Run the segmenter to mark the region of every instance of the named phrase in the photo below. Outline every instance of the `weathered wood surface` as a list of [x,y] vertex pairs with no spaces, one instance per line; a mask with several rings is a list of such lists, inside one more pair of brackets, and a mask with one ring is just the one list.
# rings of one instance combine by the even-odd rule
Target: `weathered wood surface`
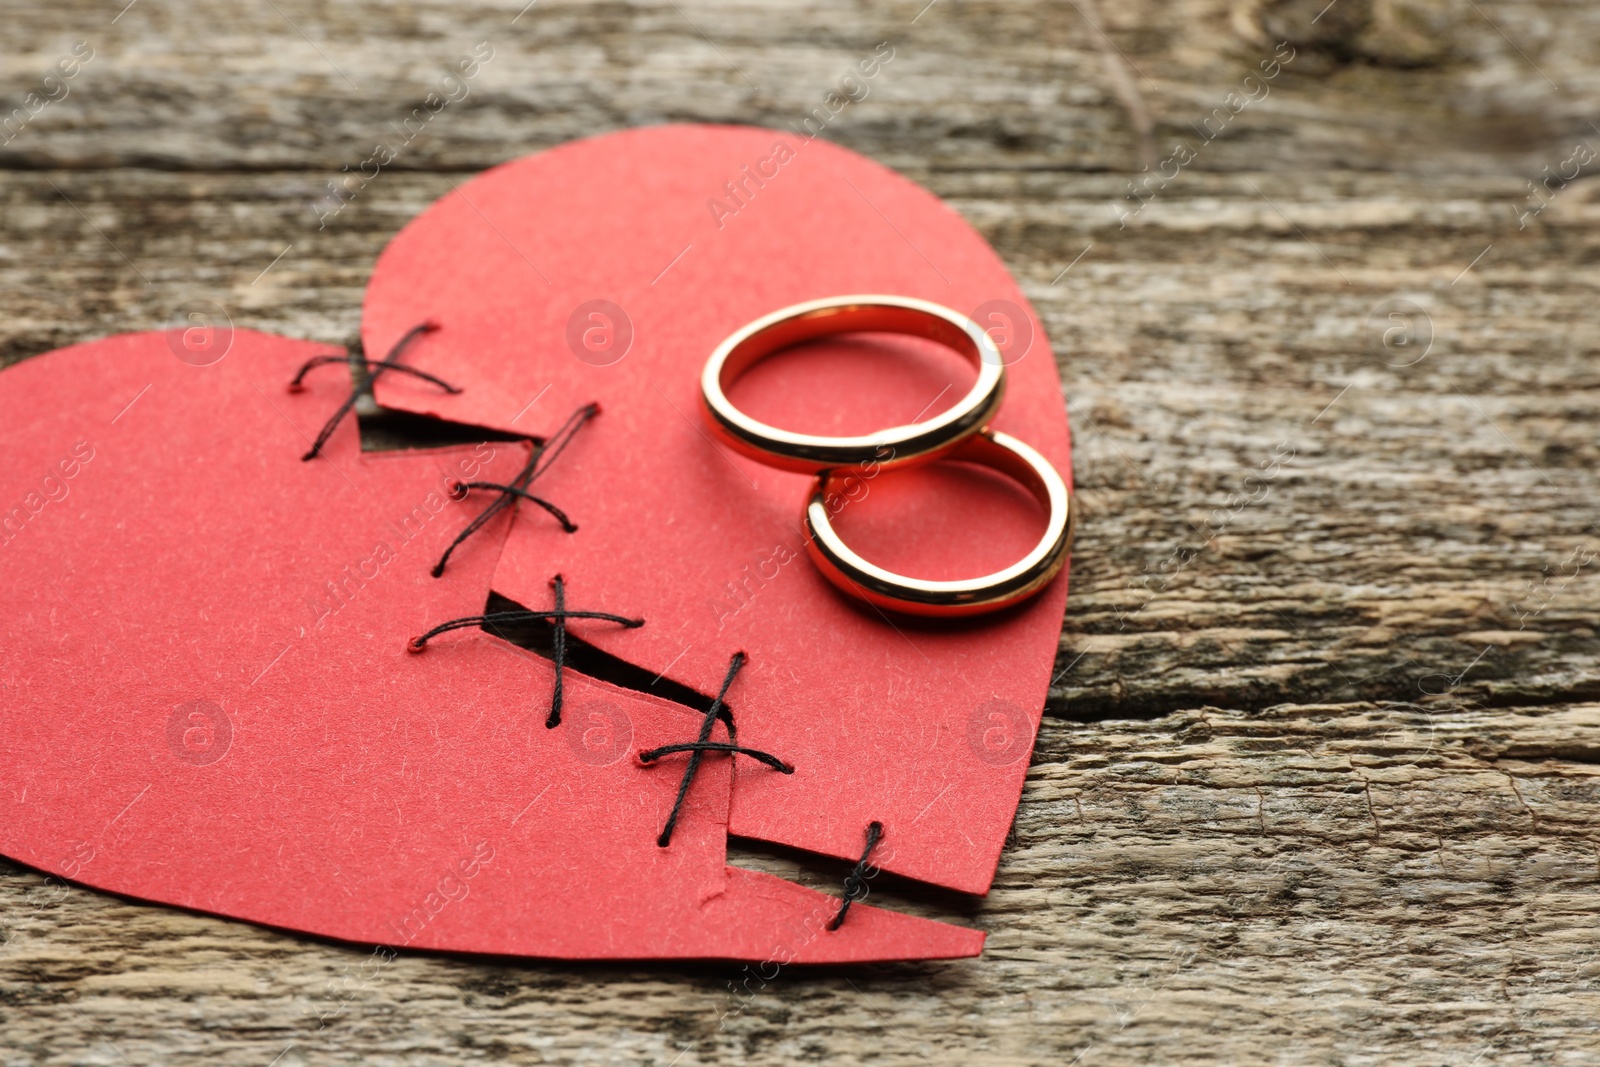
[[[1528,184],[1600,139],[1600,9],[1588,4],[1408,1],[842,4],[537,4],[66,3],[6,12],[0,120],[82,39],[95,55],[0,151],[0,361],[119,331],[159,327],[184,299],[216,299],[239,325],[348,343],[372,260],[390,234],[463,174],[585,133],[666,119],[787,124],[817,105],[853,62],[887,39],[897,57],[826,132],[943,194],[993,241],[1040,309],[1061,363],[1083,510],[1058,682],[995,891],[980,902],[882,884],[882,903],[991,930],[979,961],[782,974],[756,992],[731,991],[737,970],[672,966],[596,967],[406,956],[373,971],[365,951],[105,897],[0,863],[0,1064],[298,1064],[875,1062],[1420,1064],[1591,1063],[1600,1055],[1600,688],[1595,471],[1600,382],[1593,304],[1600,226],[1593,162],[1531,217]],[[496,49],[467,99],[440,112],[396,161],[322,231],[309,205],[433,88],[445,66],[483,40]],[[1286,39],[1295,58],[1209,142],[1197,130]],[[1128,181],[1182,142],[1195,156],[1123,226]],[[841,871],[792,857],[739,853],[735,860],[827,886]],[[1404,299],[1424,309],[1401,340],[1383,302]]]

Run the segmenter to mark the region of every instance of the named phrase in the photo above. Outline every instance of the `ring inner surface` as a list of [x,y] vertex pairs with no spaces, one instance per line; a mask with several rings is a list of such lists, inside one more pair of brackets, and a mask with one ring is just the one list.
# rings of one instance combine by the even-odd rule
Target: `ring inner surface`
[[[867,529],[848,521],[855,503],[847,503],[823,517],[835,537],[860,559],[911,581],[974,582],[1014,567],[1034,552],[1050,532],[1051,504],[1047,485],[1027,461],[984,437],[975,437],[950,457],[914,471],[885,473],[884,478],[928,480],[946,463],[969,464],[1028,494],[1005,500],[993,495],[1007,492],[1000,487],[952,479],[951,486],[963,495],[958,502],[941,505],[940,516],[960,514],[970,519],[953,532],[936,528],[913,533],[904,518],[869,519]],[[853,494],[869,502],[874,491],[873,480],[845,468],[828,473],[821,486],[824,500],[851,500]],[[982,556],[982,561],[969,566],[953,566],[954,560],[970,553]],[[996,546],[980,547],[996,535],[1012,551],[996,553]],[[925,545],[942,558],[929,569]],[[880,520],[894,534],[879,534],[875,528]],[[904,558],[904,550],[916,545],[915,560]],[[1038,511],[1022,502],[1027,499]]]
[[725,392],[750,366],[774,352],[808,341],[843,333],[876,332],[907,335],[928,339],[959,353],[976,366],[981,362],[976,344],[966,332],[951,322],[918,310],[888,306],[853,305],[846,307],[813,311],[776,323],[742,341],[730,351],[721,370],[719,383]]

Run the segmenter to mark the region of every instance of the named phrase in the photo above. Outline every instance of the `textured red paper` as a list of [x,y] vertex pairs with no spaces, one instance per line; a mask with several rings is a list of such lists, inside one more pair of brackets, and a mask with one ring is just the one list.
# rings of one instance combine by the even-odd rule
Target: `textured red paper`
[[[935,300],[1011,332],[998,335],[1010,365],[1010,389],[995,426],[1032,444],[1070,478],[1069,438],[1055,363],[1039,323],[993,249],[950,208],[922,188],[851,152],[785,131],[672,126],[619,133],[568,145],[493,169],[444,197],[398,235],[381,256],[364,305],[366,350],[381,352],[424,317],[444,326],[415,345],[406,361],[465,387],[457,397],[391,376],[379,384],[379,401],[392,407],[510,431],[548,423],[592,399],[604,410],[539,486],[581,526],[572,536],[531,510],[514,529],[493,580],[497,591],[522,603],[540,602],[551,574],[566,573],[586,608],[646,617],[646,628],[585,635],[614,655],[704,693],[714,693],[733,650],[751,656],[733,700],[740,741],[793,762],[792,777],[737,760],[730,829],[735,834],[852,859],[871,820],[885,824],[885,869],[968,892],[986,892],[1012,819],[1054,662],[1066,594],[1065,576],[1025,607],[949,626],[888,617],[839,595],[807,562],[798,519],[808,480],[735,457],[710,443],[697,408],[698,373],[714,345],[744,322],[798,301],[848,293],[889,293]],[[948,466],[865,479],[839,525],[872,559],[935,577],[983,573],[1019,557],[1044,525],[1014,489]],[[780,357],[737,384],[735,400],[768,421],[818,432],[857,432],[944,408],[965,391],[973,372],[923,343],[874,337],[813,344],[808,359]]]
[[[481,611],[506,529],[534,518],[499,519],[461,547],[443,580],[428,576],[436,556],[480,506],[445,499],[450,478],[508,479],[528,455],[522,444],[361,455],[350,419],[315,462],[299,458],[349,385],[342,366],[314,373],[304,393],[284,391],[297,364],[327,347],[239,331],[222,361],[201,368],[176,360],[163,333],[123,336],[49,353],[0,372],[0,852],[37,868],[118,893],[349,940],[459,951],[585,958],[683,957],[812,962],[976,955],[981,933],[859,905],[837,933],[822,929],[838,899],[724,863],[731,771],[717,758],[700,771],[670,849],[654,844],[682,766],[639,767],[633,752],[692,736],[700,717],[679,706],[569,674],[564,726],[544,729],[554,671],[548,662],[474,629],[447,635],[411,656],[406,641],[432,624]],[[530,433],[553,427],[547,408],[522,422]],[[594,638],[608,623],[573,621],[572,632]]]

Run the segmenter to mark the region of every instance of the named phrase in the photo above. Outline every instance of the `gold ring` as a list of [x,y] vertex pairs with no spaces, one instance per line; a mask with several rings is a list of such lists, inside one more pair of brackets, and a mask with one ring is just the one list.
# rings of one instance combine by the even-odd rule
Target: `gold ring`
[[[931,462],[954,449],[985,426],[1001,405],[1005,382],[1003,358],[989,335],[973,319],[931,301],[884,295],[854,295],[803,302],[754,320],[724,340],[714,351],[701,374],[702,407],[711,428],[723,442],[744,455],[780,469],[810,474],[861,462],[875,462],[886,468]],[[806,340],[861,330],[921,336],[950,348],[972,360],[978,371],[977,379],[958,404],[923,422],[890,427],[866,435],[829,437],[786,431],[751,418],[730,403],[725,390],[753,364],[773,352]]]
[[822,573],[842,591],[884,609],[920,616],[967,616],[995,611],[1019,602],[1036,593],[1056,577],[1064,565],[1075,521],[1070,495],[1060,475],[1046,459],[1033,448],[1006,434],[985,430],[969,439],[945,458],[978,464],[1000,471],[1027,487],[1048,513],[1045,533],[1035,547],[1021,560],[997,572],[976,578],[951,581],[925,580],[899,575],[866,561],[846,545],[832,526],[829,504],[835,483],[852,476],[849,470],[824,470],[814,482],[804,514],[809,554]]

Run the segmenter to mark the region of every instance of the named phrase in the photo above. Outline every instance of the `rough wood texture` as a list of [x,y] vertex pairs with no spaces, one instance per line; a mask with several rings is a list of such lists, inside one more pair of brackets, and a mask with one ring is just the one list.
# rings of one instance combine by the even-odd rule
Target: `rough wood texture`
[[[463,174],[585,133],[666,119],[789,124],[882,39],[897,57],[827,131],[943,194],[993,241],[1037,304],[1062,363],[1083,511],[1057,686],[995,891],[979,902],[886,883],[873,891],[886,904],[990,929],[985,957],[955,964],[783,973],[765,985],[726,968],[597,967],[409,956],[375,967],[366,951],[108,898],[0,863],[0,1064],[314,1064],[863,1062],[1427,1064],[1590,1063],[1599,1055],[1600,685],[1594,509],[1600,374],[1592,316],[1600,215],[1591,162],[1534,216],[1528,185],[1600,141],[1600,9],[1587,3],[1394,0],[821,4],[790,10],[735,0],[589,4],[155,3],[104,6],[71,0],[7,13],[0,121],[80,39],[96,54],[0,151],[0,361],[165,321],[182,300],[216,299],[240,325],[348,343],[371,261],[391,233]],[[310,205],[480,40],[496,48],[468,98],[442,112],[358,198],[319,232]],[[742,853],[735,860],[826,886],[841,872],[803,857]],[[1258,101],[1228,100],[1285,40],[1294,53]],[[1173,179],[1126,195],[1182,143],[1194,151]],[[1409,300],[1422,312],[1391,320],[1390,300]]]

